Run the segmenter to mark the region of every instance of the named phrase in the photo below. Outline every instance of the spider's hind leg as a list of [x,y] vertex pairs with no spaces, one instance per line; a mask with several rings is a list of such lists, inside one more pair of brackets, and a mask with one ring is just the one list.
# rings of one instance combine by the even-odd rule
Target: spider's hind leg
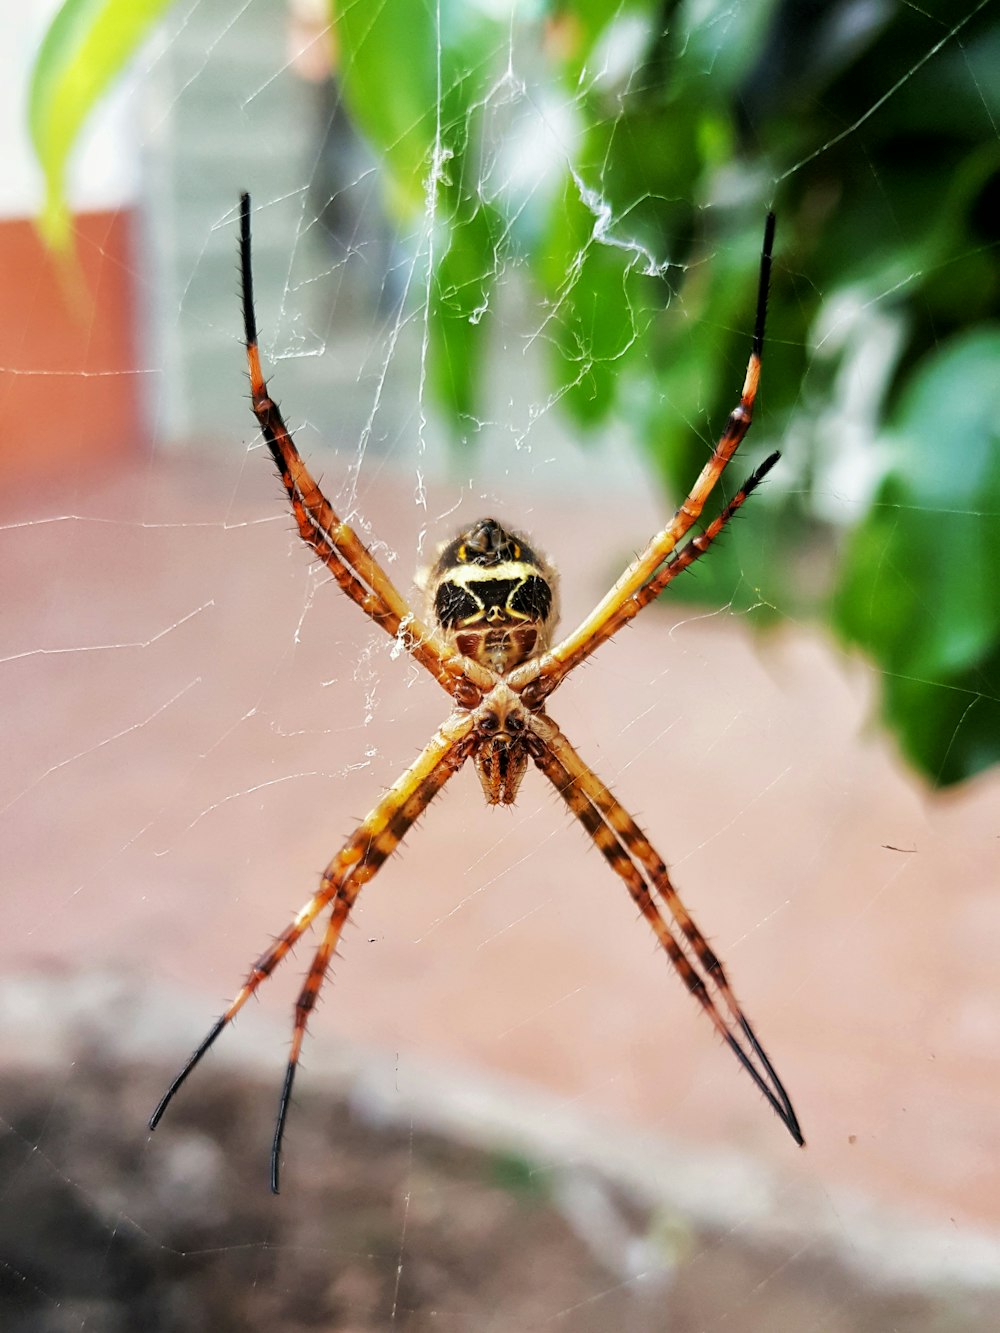
[[309,1016],[316,1004],[342,930],[362,884],[347,886],[335,898],[332,914],[322,941],[317,949],[299,996],[296,1002],[292,1043],[280,1099],[272,1144],[270,1184],[272,1193],[279,1194],[280,1153],[295,1075],[298,1065]]
[[308,1019],[326,975],[326,971],[343,926],[362,887],[380,870],[409,830],[450,777],[461,768],[472,750],[472,716],[453,716],[439,730],[410,767],[386,793],[326,867],[318,890],[266,952],[257,960],[236,997],[174,1079],[149,1120],[149,1128],[154,1130],[177,1092],[230,1021],[279,964],[327,904],[333,902],[331,918],[296,1005],[292,1047],[281,1098],[272,1149],[271,1188],[277,1193],[279,1153],[297,1064]]
[[[625,885],[686,986],[799,1146],[805,1144],[798,1120],[786,1090],[736,1000],[722,966],[670,883],[665,865],[626,810],[580,758],[550,717],[535,718],[532,754],[536,764],[551,781]],[[651,886],[661,894],[693,957],[684,949],[652,899]],[[722,1000],[731,1021],[719,1008],[713,993]]]

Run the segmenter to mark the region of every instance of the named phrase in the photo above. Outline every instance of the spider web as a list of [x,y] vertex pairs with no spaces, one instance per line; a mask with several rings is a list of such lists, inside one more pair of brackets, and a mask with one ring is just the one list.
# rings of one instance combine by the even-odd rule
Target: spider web
[[[486,810],[472,775],[459,775],[359,902],[312,1024],[287,1132],[282,1196],[267,1194],[267,1156],[297,990],[311,953],[305,942],[214,1047],[152,1138],[144,1123],[166,1084],[264,949],[312,892],[318,870],[443,719],[442,696],[306,560],[247,408],[235,266],[237,192],[253,192],[257,303],[265,370],[305,459],[403,588],[440,538],[486,513],[526,529],[561,569],[564,626],[578,621],[662,519],[666,505],[620,419],[582,444],[545,372],[550,315],[506,246],[481,257],[495,281],[486,390],[456,449],[429,383],[428,265],[441,225],[433,179],[421,218],[396,231],[386,222],[378,164],[323,81],[304,77],[324,38],[274,0],[222,1],[177,12],[144,54],[126,95],[144,166],[144,215],[133,277],[146,318],[142,372],[155,449],[116,468],[24,482],[5,499],[3,697],[8,755],[0,804],[7,875],[0,1123],[4,1327],[18,1330],[262,1328],[411,1329],[989,1329],[1000,1283],[997,1141],[997,777],[989,775],[944,799],[927,797],[871,719],[876,671],[842,657],[817,624],[791,620],[764,642],[753,640],[754,610],[650,610],[557,694],[551,712],[659,847],[790,1091],[810,1145],[800,1154],[687,998],[612,874],[536,773],[512,810]],[[480,171],[490,191],[540,190],[573,136],[574,97],[557,100],[539,78],[513,7],[488,105],[497,129]],[[880,389],[868,381],[828,424],[846,444],[827,491],[833,509],[864,493],[863,442]],[[632,244],[616,210],[581,180],[597,246]],[[875,362],[893,331],[862,320],[856,329]],[[941,44],[932,39],[903,80],[915,80]],[[613,59],[629,74],[628,14]],[[865,157],[859,121],[837,135]],[[757,444],[768,442],[766,368]],[[715,428],[697,417],[691,428],[707,450]],[[900,86],[888,73],[872,118]],[[823,360],[822,329],[806,356]]]

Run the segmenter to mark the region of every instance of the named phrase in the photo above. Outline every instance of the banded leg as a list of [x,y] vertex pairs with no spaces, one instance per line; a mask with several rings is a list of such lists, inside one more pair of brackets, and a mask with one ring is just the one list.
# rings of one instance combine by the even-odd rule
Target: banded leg
[[396,639],[452,694],[458,676],[444,664],[451,655],[437,635],[416,616],[400,592],[351,527],[340,519],[305,465],[284,422],[277,404],[270,398],[261,369],[253,294],[251,254],[250,197],[244,192],[240,202],[240,251],[245,339],[251,387],[252,408],[287,491],[302,539],[312,548],[345,593],[383,630]]
[[[533,729],[540,742],[532,753],[536,764],[551,781],[625,885],[687,987],[799,1146],[805,1142],[791,1102],[771,1063],[735,999],[721,963],[690,916],[669,879],[666,866],[630,816],[602,782],[582,760],[550,718],[539,717]],[[701,973],[676,938],[651,897],[650,884],[659,892],[701,967]],[[750,1052],[741,1044],[714,1002],[709,986],[715,987],[750,1048]]]
[[[596,628],[585,646],[585,653],[573,657],[559,676],[553,677],[550,672],[551,685],[541,691],[544,698],[571,668],[609,639],[651,601],[655,600],[668,584],[708,551],[723,530],[779,459],[781,454],[774,452],[756,469],[704,532],[692,538],[666,560],[657,573],[638,591],[608,616],[606,620]],[[544,661],[541,667],[542,679],[546,679]]]
[[[536,690],[539,698],[549,695],[565,676],[660,592],[680,568],[664,578],[664,564],[701,514],[707,500],[750,427],[759,384],[775,224],[774,214],[767,214],[759,275],[757,307],[752,347],[739,404],[732,410],[722,435],[694,485],[668,525],[648,543],[641,555],[629,566],[598,605],[575,630],[545,654],[515,670],[510,678],[511,687],[519,691],[537,680]],[[778,458],[774,454],[749,479],[707,532],[693,541],[710,544]],[[698,557],[693,553],[683,567]]]
[[[149,1120],[150,1131],[155,1129],[176,1093],[227,1025],[283,959],[326,905],[333,901],[330,926],[317,954],[318,960],[328,940],[331,952],[360,889],[377,873],[436,794],[465,761],[470,752],[471,718],[467,715],[447,721],[402,777],[393,785],[324,870],[319,889],[251,969],[237,996],[205,1037],[168,1088]],[[282,1098],[272,1157],[272,1188],[277,1190],[277,1159],[295,1065],[309,1011],[325,975],[325,963],[314,981],[315,960],[302,995],[313,981],[312,998],[296,1007],[296,1035]]]

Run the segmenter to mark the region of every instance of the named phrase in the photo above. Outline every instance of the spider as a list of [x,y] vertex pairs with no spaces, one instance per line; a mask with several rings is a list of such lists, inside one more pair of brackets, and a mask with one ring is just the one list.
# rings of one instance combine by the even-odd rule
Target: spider
[[441,548],[427,578],[425,619],[419,618],[351,527],[336,514],[301,458],[262,375],[252,287],[250,198],[243,193],[240,203],[240,256],[243,308],[252,408],[286,489],[301,537],[327,567],[344,592],[433,677],[452,699],[452,712],[417,758],[380,800],[328,864],[316,892],[252,967],[240,991],[172,1082],[148,1123],[154,1130],[176,1093],[213,1043],[325,908],[329,919],[295,1006],[292,1043],[279,1103],[270,1159],[270,1190],[278,1192],[282,1141],[303,1037],[343,928],[362,887],[375,876],[434,797],[470,758],[475,765],[488,804],[512,804],[530,760],[551,782],[625,886],[688,990],[799,1146],[804,1143],[796,1114],[777,1074],[735,998],[723,966],[692,919],[671,882],[666,865],[634,820],[580,756],[545,710],[548,698],[569,674],[707,551],[780,457],[775,451],[756,469],[705,529],[682,543],[749,428],[758,388],[775,222],[769,212],[763,238],[754,334],[742,393],[711,456],[679,509],[577,628],[553,644],[557,578],[551,564],[520,534],[484,517]]

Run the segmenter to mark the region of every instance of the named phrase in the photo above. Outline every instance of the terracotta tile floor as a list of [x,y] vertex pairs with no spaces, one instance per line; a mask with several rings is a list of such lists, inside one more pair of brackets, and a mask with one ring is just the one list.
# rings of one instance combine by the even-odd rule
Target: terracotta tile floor
[[[760,1160],[788,1188],[849,1192],[943,1227],[1000,1229],[1000,778],[987,777],[948,797],[926,798],[869,719],[874,680],[864,664],[844,662],[817,629],[791,627],[755,646],[742,618],[675,608],[646,616],[559,693],[551,709],[576,744],[637,814],[670,863],[680,891],[727,964],[737,991],[794,1098],[809,1146],[799,1153],[659,957],[623,890],[535,773],[514,810],[486,810],[473,774],[461,774],[362,900],[313,1026],[303,1080],[342,1039],[534,1084],[598,1119]],[[8,497],[1,537],[4,927],[0,943],[5,977],[110,972],[177,996],[164,1018],[177,1057],[192,1047],[255,956],[311,893],[319,867],[442,719],[446,701],[313,572],[289,532],[269,470],[229,459],[210,465],[166,459],[108,478]],[[615,571],[615,560],[657,526],[651,500],[630,500],[601,520],[577,498],[564,498],[530,519],[564,570],[566,619],[585,611]],[[431,515],[413,505],[413,481],[381,474],[361,505],[401,553],[416,551],[420,527],[455,498],[437,485]],[[282,1025],[309,954],[302,949],[241,1023],[242,1036]],[[2,1057],[16,1063],[45,1035],[7,1022]],[[287,1049],[281,1040],[270,1053],[278,1081]]]

